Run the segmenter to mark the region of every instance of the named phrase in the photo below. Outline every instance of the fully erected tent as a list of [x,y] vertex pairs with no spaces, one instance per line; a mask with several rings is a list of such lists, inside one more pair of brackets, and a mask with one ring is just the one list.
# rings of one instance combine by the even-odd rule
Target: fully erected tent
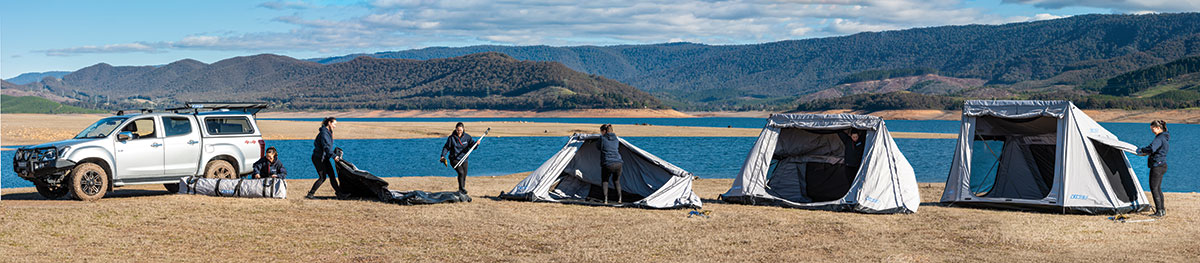
[[[775,205],[788,207],[833,210],[851,210],[868,213],[911,213],[917,211],[920,201],[913,169],[896,145],[882,119],[872,116],[845,114],[830,115],[808,114],[777,114],[771,116],[750,152],[730,190],[720,196],[722,200],[733,203]],[[850,139],[851,133],[858,133],[863,142],[860,146]]]
[[1085,213],[1123,213],[1148,209],[1139,183],[1123,151],[1132,152],[1136,149],[1133,145],[1123,142],[1085,114],[1069,101],[967,101],[964,106],[960,132],[952,164],[941,201],[945,203]]
[[[598,147],[599,135],[595,134],[582,135],[578,134],[572,136],[562,149],[515,186],[510,192],[500,194],[502,198],[516,200],[562,202],[574,200],[604,199],[601,189],[601,155]],[[620,138],[620,152],[623,163],[622,171],[619,182],[625,193],[624,200],[637,200],[630,203],[634,206],[653,208],[701,208],[701,200],[692,190],[692,174],[633,145]]]

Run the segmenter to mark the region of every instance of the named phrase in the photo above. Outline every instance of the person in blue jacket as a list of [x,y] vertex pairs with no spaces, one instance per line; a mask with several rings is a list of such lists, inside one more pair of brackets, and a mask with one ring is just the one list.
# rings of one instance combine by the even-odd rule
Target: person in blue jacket
[[274,178],[285,179],[287,174],[286,170],[282,163],[278,160],[277,151],[274,147],[270,147],[265,150],[264,157],[254,163],[253,168],[254,168],[253,179],[270,178]]
[[1155,212],[1150,216],[1159,217],[1165,216],[1165,202],[1161,188],[1161,183],[1164,175],[1168,167],[1166,159],[1169,149],[1169,141],[1170,137],[1164,120],[1154,120],[1150,125],[1155,137],[1149,146],[1138,149],[1138,156],[1149,156],[1147,159],[1147,164],[1150,169],[1149,182],[1155,206]]
[[328,177],[332,186],[336,193],[340,193],[340,188],[336,177],[334,168],[330,160],[332,157],[335,161],[340,160],[340,157],[335,155],[333,143],[333,132],[336,128],[337,124],[336,118],[332,117],[327,117],[322,122],[322,126],[319,130],[318,134],[314,140],[314,149],[311,159],[319,177],[306,196],[306,198],[312,199],[315,193]]
[[[452,166],[458,163],[473,146],[478,142],[465,132],[465,128],[463,122],[457,122],[455,129],[448,137],[441,151],[441,162],[446,163],[449,156],[449,161],[448,165]],[[463,160],[461,165],[454,168],[457,173],[458,193],[467,194],[467,190],[465,190],[465,181],[468,171],[468,161]]]
[[603,124],[601,127],[601,136],[599,140],[598,147],[602,155],[601,168],[601,178],[605,204],[609,202],[609,192],[608,192],[610,181],[616,188],[618,199],[618,203],[623,203],[621,185],[619,182],[623,165],[619,150],[620,140],[613,131],[611,124]]

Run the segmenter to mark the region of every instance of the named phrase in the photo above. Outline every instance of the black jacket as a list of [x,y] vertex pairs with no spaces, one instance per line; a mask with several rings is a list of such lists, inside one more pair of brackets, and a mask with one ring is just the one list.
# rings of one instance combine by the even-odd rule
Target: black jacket
[[445,157],[449,160],[451,165],[456,164],[466,153],[473,146],[478,142],[469,135],[465,131],[461,137],[457,137],[452,134],[448,137],[442,149],[441,156]]
[[312,155],[313,159],[319,159],[317,160],[328,159],[334,157],[334,150],[332,132],[328,127],[322,127],[319,129],[319,133],[314,140],[314,149]]
[[286,170],[283,165],[278,159],[273,163],[269,161],[265,158],[262,158],[253,164],[254,172],[251,176],[259,174],[259,178],[269,178],[272,174],[276,175],[280,179],[285,179],[287,174]]
[[602,165],[607,166],[611,164],[622,164],[622,161],[619,150],[620,142],[616,134],[611,132],[606,135],[601,136],[598,143],[598,147],[601,152],[602,158]]
[[851,167],[857,167],[861,166],[862,158],[864,153],[866,136],[859,132],[859,140],[856,142],[852,140],[851,136],[843,132],[839,132],[837,133],[844,145],[844,164]]
[[1147,159],[1147,164],[1150,168],[1166,165],[1166,159],[1169,148],[1169,133],[1166,131],[1157,134],[1150,145],[1137,150],[1138,154],[1146,154],[1150,156]]

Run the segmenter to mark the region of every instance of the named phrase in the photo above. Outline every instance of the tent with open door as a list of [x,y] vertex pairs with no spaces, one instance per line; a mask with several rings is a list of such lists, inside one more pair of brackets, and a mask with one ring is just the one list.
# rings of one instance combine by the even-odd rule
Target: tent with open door
[[1148,208],[1140,184],[1123,152],[1135,152],[1136,146],[1123,142],[1068,101],[1017,101],[1007,100],[989,101],[973,100],[965,102],[960,133],[950,171],[941,200],[943,203],[1095,214],[1109,214],[1143,210]]
[[[787,207],[841,211],[848,210],[869,213],[912,213],[917,211],[920,199],[913,169],[899,149],[887,129],[882,119],[872,116],[845,114],[828,115],[820,114],[777,114],[771,116],[750,152],[731,188],[719,197],[726,202],[748,204],[776,205]],[[852,134],[857,134],[859,141],[851,140]]]
[[[585,202],[589,199],[597,200],[604,198],[601,188],[601,155],[598,146],[599,134],[576,134],[570,137],[566,145],[558,152],[515,186],[510,192],[500,194],[501,198],[513,200],[559,202]],[[701,208],[701,200],[692,190],[692,174],[631,144],[620,138],[620,149],[623,165],[619,181],[625,194],[624,201],[635,200],[629,205],[650,208]],[[610,195],[616,195],[615,191],[610,189]],[[610,201],[617,199],[611,196]]]

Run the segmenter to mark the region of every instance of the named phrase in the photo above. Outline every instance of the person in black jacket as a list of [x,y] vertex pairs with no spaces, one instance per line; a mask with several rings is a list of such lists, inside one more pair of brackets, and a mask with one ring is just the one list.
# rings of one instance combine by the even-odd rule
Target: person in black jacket
[[1138,156],[1149,156],[1147,159],[1147,164],[1150,169],[1149,182],[1155,206],[1155,212],[1150,216],[1159,217],[1165,216],[1165,203],[1161,188],[1161,183],[1164,175],[1168,167],[1166,160],[1167,154],[1169,150],[1169,141],[1170,137],[1164,120],[1154,120],[1150,125],[1155,137],[1149,146],[1144,147],[1137,150]]
[[844,146],[844,157],[845,173],[847,185],[852,184],[860,168],[865,149],[865,135],[861,130],[855,129],[850,129],[845,132],[839,132],[838,135],[842,139]]
[[456,165],[461,159],[463,163],[454,169],[457,173],[458,193],[467,194],[467,190],[465,190],[465,181],[468,171],[468,161],[462,159],[466,153],[478,142],[469,135],[465,133],[465,128],[463,122],[458,122],[452,134],[448,136],[447,140],[443,146],[441,153],[441,162],[446,163],[449,156],[449,161],[448,165]]
[[340,188],[336,177],[334,168],[330,159],[340,160],[340,157],[335,155],[333,143],[333,132],[336,128],[337,124],[336,118],[332,117],[326,117],[323,121],[318,134],[314,140],[314,148],[312,156],[312,161],[319,177],[305,197],[311,199],[320,186],[328,178],[332,187],[336,193],[340,193]]
[[602,155],[601,172],[602,187],[604,196],[604,202],[608,203],[609,196],[608,192],[610,181],[616,188],[618,199],[618,203],[623,203],[621,185],[619,182],[623,165],[619,151],[620,141],[616,134],[613,132],[611,124],[603,124],[601,127],[601,136],[599,140],[598,147]]
[[283,165],[278,159],[277,155],[277,151],[274,147],[270,147],[265,150],[264,157],[254,163],[253,168],[254,168],[253,179],[268,178],[274,178],[285,179],[287,174],[286,170]]

